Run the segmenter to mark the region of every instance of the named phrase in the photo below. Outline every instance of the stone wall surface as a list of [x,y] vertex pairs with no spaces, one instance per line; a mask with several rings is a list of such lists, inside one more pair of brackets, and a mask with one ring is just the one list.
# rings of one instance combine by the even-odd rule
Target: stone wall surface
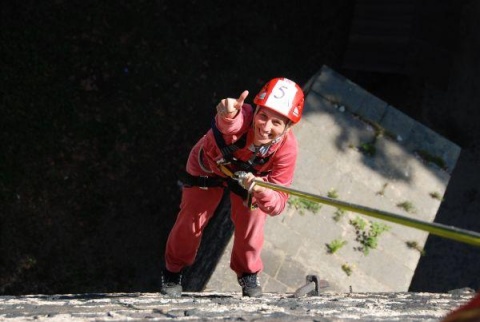
[[318,296],[295,298],[290,294],[267,293],[261,298],[242,298],[239,293],[218,292],[186,293],[180,298],[174,299],[165,297],[157,293],[73,294],[54,295],[0,296],[0,321],[123,321],[128,320],[169,321],[230,320],[253,321],[402,321],[440,321],[448,312],[469,300],[473,294],[467,290],[453,293],[323,293]]

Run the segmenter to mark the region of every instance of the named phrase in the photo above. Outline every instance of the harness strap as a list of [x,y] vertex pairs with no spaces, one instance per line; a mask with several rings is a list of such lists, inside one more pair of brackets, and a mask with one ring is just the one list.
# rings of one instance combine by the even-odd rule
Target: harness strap
[[255,170],[255,166],[262,165],[266,163],[271,157],[267,157],[263,158],[256,155],[247,161],[243,161],[236,159],[233,155],[234,152],[245,147],[247,138],[247,132],[242,135],[236,142],[229,145],[227,145],[224,139],[222,134],[216,125],[214,117],[211,122],[211,126],[217,146],[221,152],[224,160],[234,165],[240,170],[244,171],[251,172],[257,175],[262,175]]
[[189,186],[197,186],[202,189],[207,189],[210,187],[224,187],[226,179],[224,178],[219,177],[199,176],[194,176],[185,171],[185,172],[181,173],[179,177],[180,180],[184,185]]
[[215,120],[215,118],[213,118],[211,123],[211,127],[214,135],[215,140],[222,154],[226,159],[233,155],[234,152],[240,149],[245,147],[246,142],[247,138],[247,134],[242,135],[239,140],[238,140],[234,143],[230,145],[227,145],[224,139],[222,134],[216,125]]
[[236,180],[235,180],[230,176],[226,178],[220,177],[194,176],[185,171],[179,175],[180,181],[187,187],[191,187],[195,186],[201,189],[207,190],[211,187],[219,187],[224,188],[228,187],[229,190],[234,193],[241,197],[242,199],[247,200],[248,198],[248,191],[241,187]]
[[213,173],[213,171],[204,164],[203,160],[204,156],[203,148],[202,146],[199,150],[199,152],[197,158],[199,165],[204,172],[209,173]]

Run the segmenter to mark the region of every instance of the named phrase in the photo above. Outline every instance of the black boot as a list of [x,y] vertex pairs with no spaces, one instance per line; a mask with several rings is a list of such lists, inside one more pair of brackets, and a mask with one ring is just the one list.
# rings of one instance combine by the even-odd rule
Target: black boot
[[181,283],[182,279],[182,273],[180,272],[177,273],[171,272],[166,269],[164,269],[162,273],[161,280],[161,288],[160,292],[165,295],[172,297],[181,297],[182,291],[182,287]]
[[247,273],[242,275],[242,277],[239,277],[238,280],[239,283],[242,288],[242,294],[243,296],[254,297],[261,297],[262,295],[262,291],[258,277],[256,273]]

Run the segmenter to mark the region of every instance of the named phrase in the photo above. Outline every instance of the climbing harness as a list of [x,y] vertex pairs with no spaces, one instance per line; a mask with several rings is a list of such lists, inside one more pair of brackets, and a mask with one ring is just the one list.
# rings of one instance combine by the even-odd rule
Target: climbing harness
[[225,179],[220,177],[198,176],[194,176],[185,171],[179,175],[179,179],[183,184],[183,185],[187,187],[192,186],[196,186],[204,190],[208,190],[209,187],[224,187],[224,185]]
[[216,125],[215,120],[213,118],[211,125],[216,144],[222,154],[222,158],[217,161],[217,166],[222,173],[227,176],[227,184],[230,190],[241,197],[245,202],[247,207],[254,210],[256,207],[252,202],[252,190],[239,185],[237,181],[233,179],[233,171],[228,166],[234,169],[252,173],[256,176],[265,176],[271,171],[263,172],[256,171],[256,167],[266,164],[269,160],[271,156],[263,157],[268,151],[269,146],[256,148],[253,152],[252,157],[246,161],[239,160],[232,155],[240,149],[245,148],[248,132],[246,132],[235,142],[229,145],[226,144],[222,134]]
[[222,159],[218,160],[217,164],[231,165],[232,167],[242,171],[251,172],[257,175],[262,175],[255,170],[255,167],[263,165],[269,161],[270,157],[261,157],[268,151],[260,151],[261,147],[253,151],[253,155],[250,159],[246,161],[242,161],[235,158],[233,154],[237,151],[245,147],[247,139],[247,131],[235,142],[227,146],[222,134],[216,125],[214,118],[211,123],[211,127],[215,140],[216,144],[222,154]]
[[[186,186],[197,186],[204,190],[210,187],[228,187],[230,191],[240,196],[245,202],[250,209],[254,209],[256,206],[252,204],[252,195],[254,184],[247,189],[240,184],[237,180],[233,179],[234,171],[241,171],[248,172],[261,177],[269,174],[271,170],[260,172],[257,169],[268,162],[275,152],[272,155],[266,156],[272,144],[277,143],[284,138],[285,130],[282,134],[269,144],[256,147],[252,145],[250,149],[252,155],[249,159],[245,161],[237,159],[233,154],[237,151],[245,148],[247,141],[248,131],[242,134],[239,139],[228,146],[226,142],[217,126],[214,117],[211,123],[211,127],[215,142],[220,151],[222,156],[217,162],[217,167],[227,178],[222,178],[214,176],[194,176],[187,173],[182,173],[180,181]],[[197,157],[200,168],[206,173],[214,173],[211,169],[204,161],[204,153],[203,148],[200,148]],[[251,107],[254,114],[253,108]]]

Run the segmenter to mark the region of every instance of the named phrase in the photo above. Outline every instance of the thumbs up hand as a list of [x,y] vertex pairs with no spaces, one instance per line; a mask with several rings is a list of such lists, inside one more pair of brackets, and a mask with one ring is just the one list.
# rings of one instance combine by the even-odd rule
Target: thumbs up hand
[[249,92],[246,90],[236,99],[232,98],[228,98],[221,100],[219,104],[216,107],[217,112],[220,116],[225,117],[232,118],[236,116],[238,112],[242,107],[247,96],[248,96]]

